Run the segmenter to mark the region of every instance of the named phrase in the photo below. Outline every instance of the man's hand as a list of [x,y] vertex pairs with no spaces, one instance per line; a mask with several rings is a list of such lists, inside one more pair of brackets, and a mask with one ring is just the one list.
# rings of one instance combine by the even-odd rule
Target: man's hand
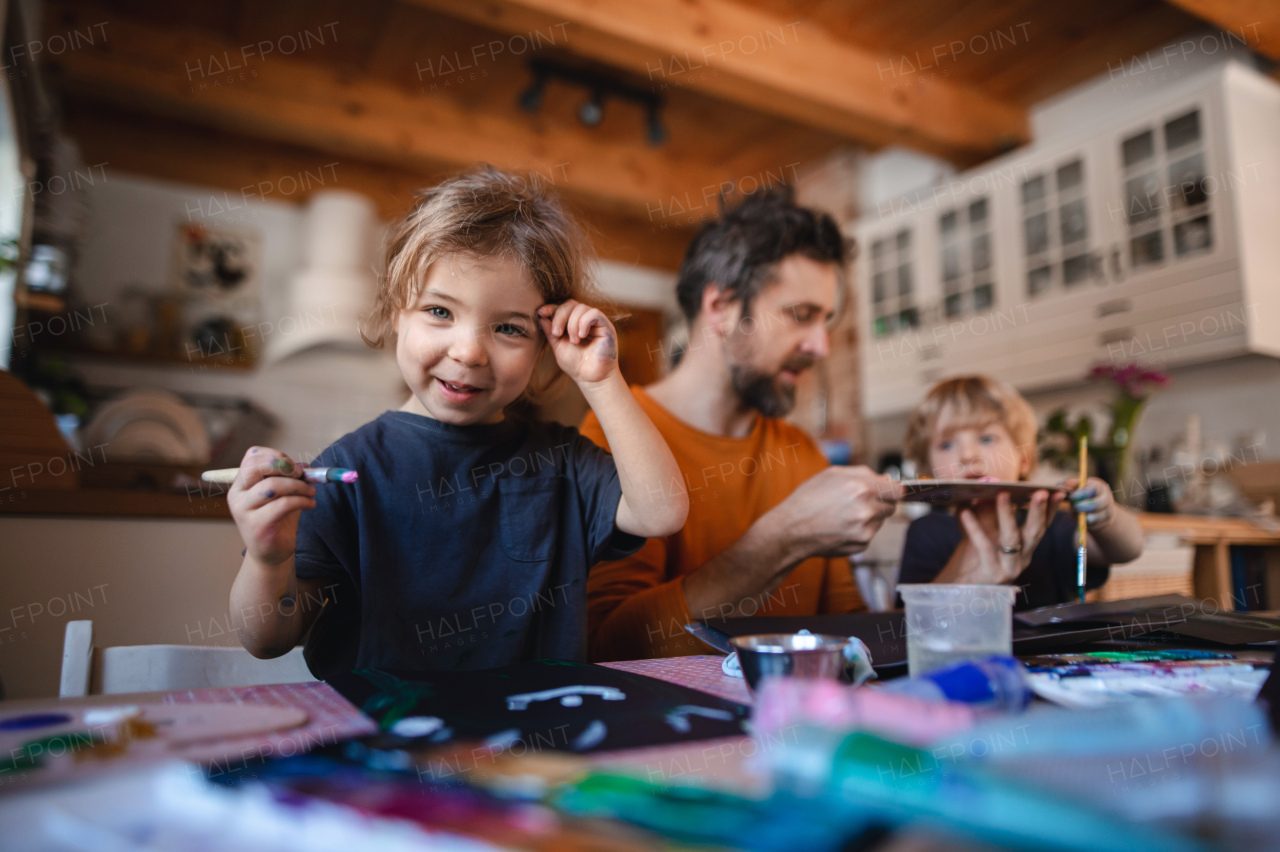
[[790,539],[792,552],[799,556],[797,561],[814,556],[847,556],[863,551],[888,516],[894,512],[896,503],[902,496],[900,484],[863,466],[853,467],[831,466],[809,479],[769,513],[777,523],[779,532]]

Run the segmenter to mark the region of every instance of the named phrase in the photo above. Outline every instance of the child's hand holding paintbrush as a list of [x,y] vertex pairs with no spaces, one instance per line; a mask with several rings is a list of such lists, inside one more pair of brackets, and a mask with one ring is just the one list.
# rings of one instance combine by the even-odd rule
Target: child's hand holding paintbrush
[[[254,608],[232,612],[234,624],[243,641],[246,634],[259,639],[247,647],[268,647],[270,656],[285,652],[297,642],[316,615],[317,607],[303,613],[297,605],[300,582],[306,587],[319,581],[300,581],[295,577],[294,564],[299,518],[303,510],[315,508],[316,485],[307,480],[307,469],[291,460],[287,455],[271,448],[255,447],[247,451],[239,469],[207,472],[203,478],[209,481],[232,481],[227,497],[229,508],[245,544],[245,562],[233,586],[231,599],[274,600],[277,604],[264,613]],[[339,472],[337,481],[345,481]]]
[[[1144,545],[1144,536],[1137,518],[1117,503],[1111,488],[1102,478],[1086,476],[1083,469],[1080,476],[1062,481],[1060,487],[1070,490],[1067,496],[1072,511],[1078,515],[1083,542],[1078,542],[1081,556],[1077,566],[1077,584],[1083,600],[1083,575],[1086,561],[1110,564],[1120,564],[1134,560],[1141,555]],[[1082,445],[1081,456],[1088,451]]]
[[202,477],[208,481],[226,481],[228,473],[232,475],[227,498],[229,508],[246,544],[247,556],[252,555],[263,565],[276,565],[293,556],[298,520],[301,510],[315,507],[316,486],[305,480],[304,468],[279,451],[270,448],[254,447],[247,451],[237,471],[209,471]]

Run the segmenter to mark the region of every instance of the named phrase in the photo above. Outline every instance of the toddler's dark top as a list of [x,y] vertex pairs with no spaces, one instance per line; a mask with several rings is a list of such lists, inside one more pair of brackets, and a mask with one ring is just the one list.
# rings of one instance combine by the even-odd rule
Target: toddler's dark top
[[295,562],[297,577],[323,580],[328,601],[306,641],[305,658],[316,677],[364,667],[406,670],[447,670],[498,667],[539,658],[586,659],[586,577],[591,564],[630,555],[646,541],[614,528],[621,489],[613,457],[571,428],[552,423],[506,420],[497,424],[457,426],[407,412],[389,411],[327,448],[312,465],[349,467],[359,472],[358,483],[317,485],[316,508],[301,513]]
[[[1030,564],[1013,582],[1019,589],[1013,608],[1020,610],[1078,601],[1075,516],[1065,512],[1057,512],[1033,554]],[[959,519],[943,510],[936,510],[913,521],[908,528],[899,575],[899,583],[931,583],[946,565],[961,541],[962,535]],[[1086,569],[1086,588],[1099,588],[1109,577],[1109,565],[1089,563]],[[1018,517],[1020,524],[1024,518],[1021,512]]]

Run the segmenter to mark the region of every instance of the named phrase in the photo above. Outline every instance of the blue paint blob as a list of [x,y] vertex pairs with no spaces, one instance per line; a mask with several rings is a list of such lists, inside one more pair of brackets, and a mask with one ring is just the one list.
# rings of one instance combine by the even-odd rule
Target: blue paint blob
[[72,715],[61,713],[36,713],[0,720],[0,730],[25,730],[67,723],[73,720]]

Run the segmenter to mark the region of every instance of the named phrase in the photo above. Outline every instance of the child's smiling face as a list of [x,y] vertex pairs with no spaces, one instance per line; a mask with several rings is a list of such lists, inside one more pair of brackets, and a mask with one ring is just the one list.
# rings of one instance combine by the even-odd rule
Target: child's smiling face
[[542,336],[535,312],[544,302],[529,276],[517,261],[502,257],[482,257],[453,254],[434,262],[418,295],[396,318],[396,357],[403,377],[414,395],[402,409],[456,425],[500,422],[505,408],[525,391],[542,352]]
[[1004,481],[1017,481],[1029,474],[1032,466],[1027,447],[1018,447],[1006,427],[994,416],[984,421],[960,422],[951,406],[947,405],[939,412],[929,445],[929,460],[933,478],[942,479],[974,479],[986,477]]

